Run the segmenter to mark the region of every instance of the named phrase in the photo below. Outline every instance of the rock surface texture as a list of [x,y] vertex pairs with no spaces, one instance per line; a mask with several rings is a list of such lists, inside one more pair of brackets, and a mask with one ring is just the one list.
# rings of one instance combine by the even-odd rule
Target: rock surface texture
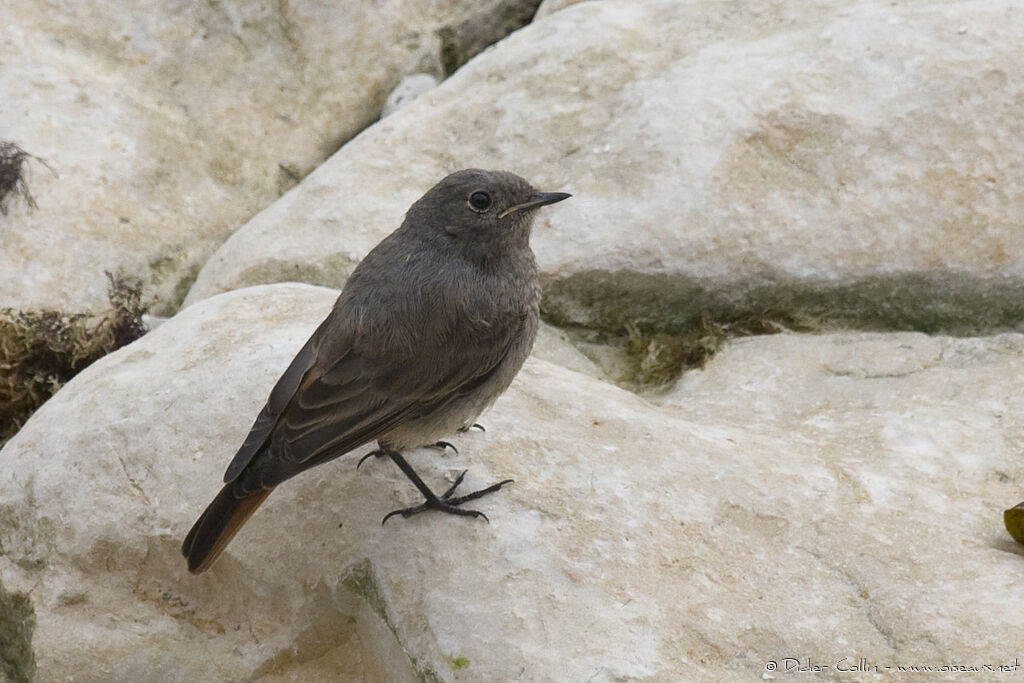
[[379,116],[386,96],[406,74],[426,71],[442,77],[452,53],[464,59],[527,20],[538,2],[518,0],[438,0],[340,4],[328,1],[175,3],[135,0],[125,3],[35,2],[31,0],[8,0],[0,11],[0,87],[6,104],[0,112],[0,135],[46,161],[56,173],[32,163],[30,185],[39,207],[30,213],[24,205],[0,219],[0,300],[3,306],[32,310],[91,311],[105,305],[105,269],[142,278],[161,313],[175,311],[203,262],[227,235]]
[[207,575],[188,576],[178,549],[182,535],[206,502],[274,380],[331,305],[335,292],[303,285],[273,285],[242,290],[203,301],[82,373],[36,414],[0,454],[0,528],[4,607],[20,600],[35,624],[28,630],[38,680],[291,680],[313,675],[360,675],[352,680],[760,680],[769,662],[792,656],[841,667],[865,659],[881,666],[1002,663],[1021,612],[1012,594],[1024,579],[1024,554],[1002,531],[999,514],[1023,489],[1024,335],[961,339],[899,334],[762,337],[736,342],[655,404],[600,381],[535,357],[486,418],[487,432],[458,436],[459,456],[421,450],[410,457],[428,481],[441,483],[468,466],[472,485],[510,477],[515,485],[479,504],[492,523],[429,514],[379,525],[384,512],[415,501],[415,491],[391,463],[372,461],[357,472],[353,454],[279,487]]
[[399,222],[405,206],[446,172],[467,166],[511,168],[545,188],[574,192],[556,224],[542,216],[534,241],[545,279],[545,310],[551,320],[617,331],[628,321],[681,329],[707,311],[721,320],[770,309],[795,318],[892,328],[970,331],[1024,319],[1024,231],[1019,230],[1024,201],[1024,123],[1017,113],[1024,96],[1021,8],[1014,2],[773,2],[740,9],[718,2],[643,1],[639,2],[582,2],[560,10],[509,37],[411,105],[364,132],[290,192],[235,233],[203,268],[187,302],[255,282],[300,279],[338,287],[362,255]]
[[[469,58],[527,20],[539,3],[507,0],[362,3],[136,3],[111,15],[99,3],[15,1],[0,8],[0,86],[6,95],[0,131],[55,168],[28,160],[35,210],[16,198],[0,218],[0,305],[84,309],[103,298],[106,270],[141,276],[165,323],[72,378],[0,452],[0,681],[329,681],[380,683],[764,681],[806,676],[833,681],[991,680],[1019,669],[1024,549],[1005,532],[1002,513],[1024,498],[1024,10],[1010,0],[840,0],[725,3],[715,0],[545,0],[533,23]],[[279,486],[208,573],[190,576],[178,549],[280,374],[329,309],[353,266],[403,218],[409,204],[451,170],[472,166],[509,169],[541,188],[576,195],[538,218],[532,239],[542,271],[545,320],[534,352],[509,390],[481,419],[487,431],[452,435],[458,453],[424,449],[405,454],[430,486],[442,486],[467,468],[466,491],[509,477],[516,483],[475,503],[491,523],[430,513],[380,524],[385,513],[420,501],[393,463],[372,459],[354,469],[369,445]],[[655,390],[624,390],[637,365],[652,377],[676,377],[688,350],[714,347],[713,337],[773,329],[781,334],[731,339],[706,364]],[[374,123],[390,91],[398,108]]]

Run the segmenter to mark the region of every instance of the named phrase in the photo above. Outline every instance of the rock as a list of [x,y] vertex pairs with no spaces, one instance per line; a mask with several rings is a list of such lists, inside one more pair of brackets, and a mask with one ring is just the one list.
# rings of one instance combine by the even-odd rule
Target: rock
[[830,321],[877,328],[971,331],[1024,322],[1024,234],[1017,228],[1024,205],[1024,128],[1018,115],[1024,82],[1011,76],[1024,70],[1024,22],[1006,20],[1019,10],[1010,0],[931,3],[821,2],[811,8],[786,2],[735,7],[721,2],[629,1],[582,2],[550,15],[503,40],[414,104],[365,130],[292,191],[235,233],[203,268],[186,301],[255,283],[297,279],[338,287],[365,252],[399,224],[408,205],[447,172],[469,166],[509,168],[544,189],[571,191],[576,197],[541,217],[533,240],[544,275],[546,316],[553,322],[620,332],[627,322],[667,330],[686,329],[705,311],[718,321],[769,313],[817,328]]
[[530,22],[540,4],[540,0],[491,0],[484,2],[478,2],[473,10],[468,9],[463,16],[458,17],[437,31],[442,44],[441,49],[441,56],[446,76],[451,74],[479,52]]
[[608,380],[607,374],[594,362],[578,349],[579,344],[563,331],[555,327],[541,323],[533,350],[533,356],[540,359],[595,378]]
[[291,284],[246,289],[198,302],[141,339],[92,365],[52,398],[0,453],[0,610],[16,619],[20,671],[34,669],[38,680],[493,680],[761,680],[772,661],[785,673],[785,657],[809,657],[831,677],[864,658],[874,666],[1002,663],[1020,617],[1012,592],[1024,579],[1024,552],[1002,531],[1001,510],[1019,499],[1022,488],[1024,335],[963,340],[908,334],[786,335],[737,341],[656,403],[534,357],[485,419],[488,432],[459,435],[459,456],[426,450],[409,455],[426,480],[437,485],[468,467],[470,487],[510,476],[516,484],[478,503],[492,523],[429,514],[379,525],[385,511],[416,501],[412,488],[389,462],[368,462],[357,473],[350,455],[280,486],[207,574],[188,576],[178,550],[183,533],[216,490],[224,468],[277,376],[330,306],[336,292]]
[[583,0],[543,0],[538,8],[533,20],[536,21],[564,8],[582,1]]
[[407,105],[423,94],[435,88],[439,82],[437,78],[430,74],[419,73],[405,77],[387,98],[382,113],[382,117],[387,116],[403,106]]
[[0,115],[2,135],[51,165],[55,174],[30,161],[30,188],[39,208],[18,204],[1,221],[4,249],[0,251],[0,302],[24,310],[95,311],[105,306],[105,270],[143,278],[157,314],[175,311],[203,262],[227,235],[379,116],[386,96],[405,75],[424,71],[441,77],[452,52],[483,48],[482,41],[498,38],[495,26],[479,20],[480,13],[532,12],[537,3],[514,0],[401,1],[369,5],[297,0],[282,4],[228,1],[204,4],[134,1],[130,7],[62,0],[48,3],[12,0],[0,12],[5,30],[0,40],[0,87],[8,104]]

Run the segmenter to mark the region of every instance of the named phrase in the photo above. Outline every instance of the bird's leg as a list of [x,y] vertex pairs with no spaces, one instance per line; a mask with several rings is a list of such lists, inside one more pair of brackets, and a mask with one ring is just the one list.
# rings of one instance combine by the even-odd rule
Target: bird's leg
[[461,496],[451,497],[455,490],[461,483],[466,473],[464,470],[457,478],[453,485],[440,496],[436,495],[422,480],[400,453],[381,447],[385,452],[395,463],[417,488],[425,498],[425,502],[417,506],[392,511],[383,518],[382,525],[394,515],[400,515],[404,518],[432,509],[463,516],[482,517],[489,522],[485,514],[477,510],[462,509],[457,506],[496,491],[513,480],[505,480],[480,490]]
[[458,433],[463,433],[468,431],[473,428],[477,428],[482,432],[486,432],[486,430],[481,424],[477,423],[473,423],[472,425],[464,426],[457,429]]
[[[371,457],[383,457],[388,454],[383,447],[378,442],[378,448],[368,453],[361,457],[357,464],[357,469],[368,459]],[[460,452],[458,450],[452,443],[445,441],[439,441],[428,446],[431,448],[436,448],[442,450],[442,451],[449,447],[456,455]]]

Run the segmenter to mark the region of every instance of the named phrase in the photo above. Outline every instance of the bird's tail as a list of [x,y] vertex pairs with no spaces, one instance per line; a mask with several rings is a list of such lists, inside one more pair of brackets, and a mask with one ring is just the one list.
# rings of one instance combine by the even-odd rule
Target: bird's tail
[[274,488],[262,488],[250,493],[242,492],[236,481],[225,485],[194,524],[184,540],[182,547],[182,553],[187,560],[189,572],[199,574],[210,567],[234,536],[270,493]]

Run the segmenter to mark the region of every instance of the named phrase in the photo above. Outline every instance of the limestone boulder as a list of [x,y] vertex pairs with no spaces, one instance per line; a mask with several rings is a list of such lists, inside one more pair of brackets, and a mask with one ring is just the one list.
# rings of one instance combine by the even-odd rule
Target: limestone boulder
[[530,18],[537,0],[444,0],[341,4],[327,1],[176,3],[136,0],[119,4],[10,0],[0,10],[0,85],[6,105],[0,113],[0,136],[46,162],[28,161],[29,187],[39,207],[16,202],[0,222],[0,301],[5,308],[78,312],[104,308],[106,270],[142,278],[157,312],[168,313],[179,305],[201,265],[226,236],[379,116],[387,94],[409,73],[425,72],[441,77],[474,52]]
[[1023,22],[1011,20],[1020,10],[1012,0],[892,3],[887,1],[731,4],[666,0],[591,0],[552,12],[478,56],[435,90],[359,135],[295,188],[233,235],[204,267],[186,301],[254,283],[296,279],[338,287],[365,252],[400,223],[407,206],[447,172],[472,165],[518,171],[541,189],[571,191],[576,197],[541,215],[533,240],[545,278],[545,311],[552,321],[618,331],[628,322],[670,329],[688,327],[705,311],[722,320],[766,311],[812,323],[828,320],[886,328],[981,330],[1024,320],[1024,236],[1018,219],[1024,209],[1024,131],[1018,111],[1024,94]]
[[1024,335],[958,339],[902,334],[769,337],[736,342],[655,402],[535,356],[483,420],[488,430],[452,437],[461,453],[409,452],[410,460],[428,482],[439,487],[467,468],[469,487],[511,477],[516,483],[476,504],[491,522],[431,514],[379,524],[386,511],[417,502],[414,490],[391,463],[370,460],[358,472],[351,454],[280,486],[207,574],[189,576],[178,550],[184,532],[218,488],[221,474],[277,376],[329,308],[336,291],[289,283],[244,289],[198,302],[134,343],[97,362],[66,385],[0,452],[0,596],[10,669],[43,680],[127,680],[594,681],[763,680],[808,657],[830,677],[861,681],[838,672],[865,660],[872,666],[1009,664],[1021,607],[1012,597],[1024,578],[1024,554],[1001,529],[1001,512],[1023,493]]
[[430,74],[418,73],[405,77],[387,97],[381,116],[387,116],[403,106],[407,105],[426,92],[438,86],[438,79]]
[[535,20],[543,18],[559,10],[584,0],[543,0],[539,6],[533,20]]

